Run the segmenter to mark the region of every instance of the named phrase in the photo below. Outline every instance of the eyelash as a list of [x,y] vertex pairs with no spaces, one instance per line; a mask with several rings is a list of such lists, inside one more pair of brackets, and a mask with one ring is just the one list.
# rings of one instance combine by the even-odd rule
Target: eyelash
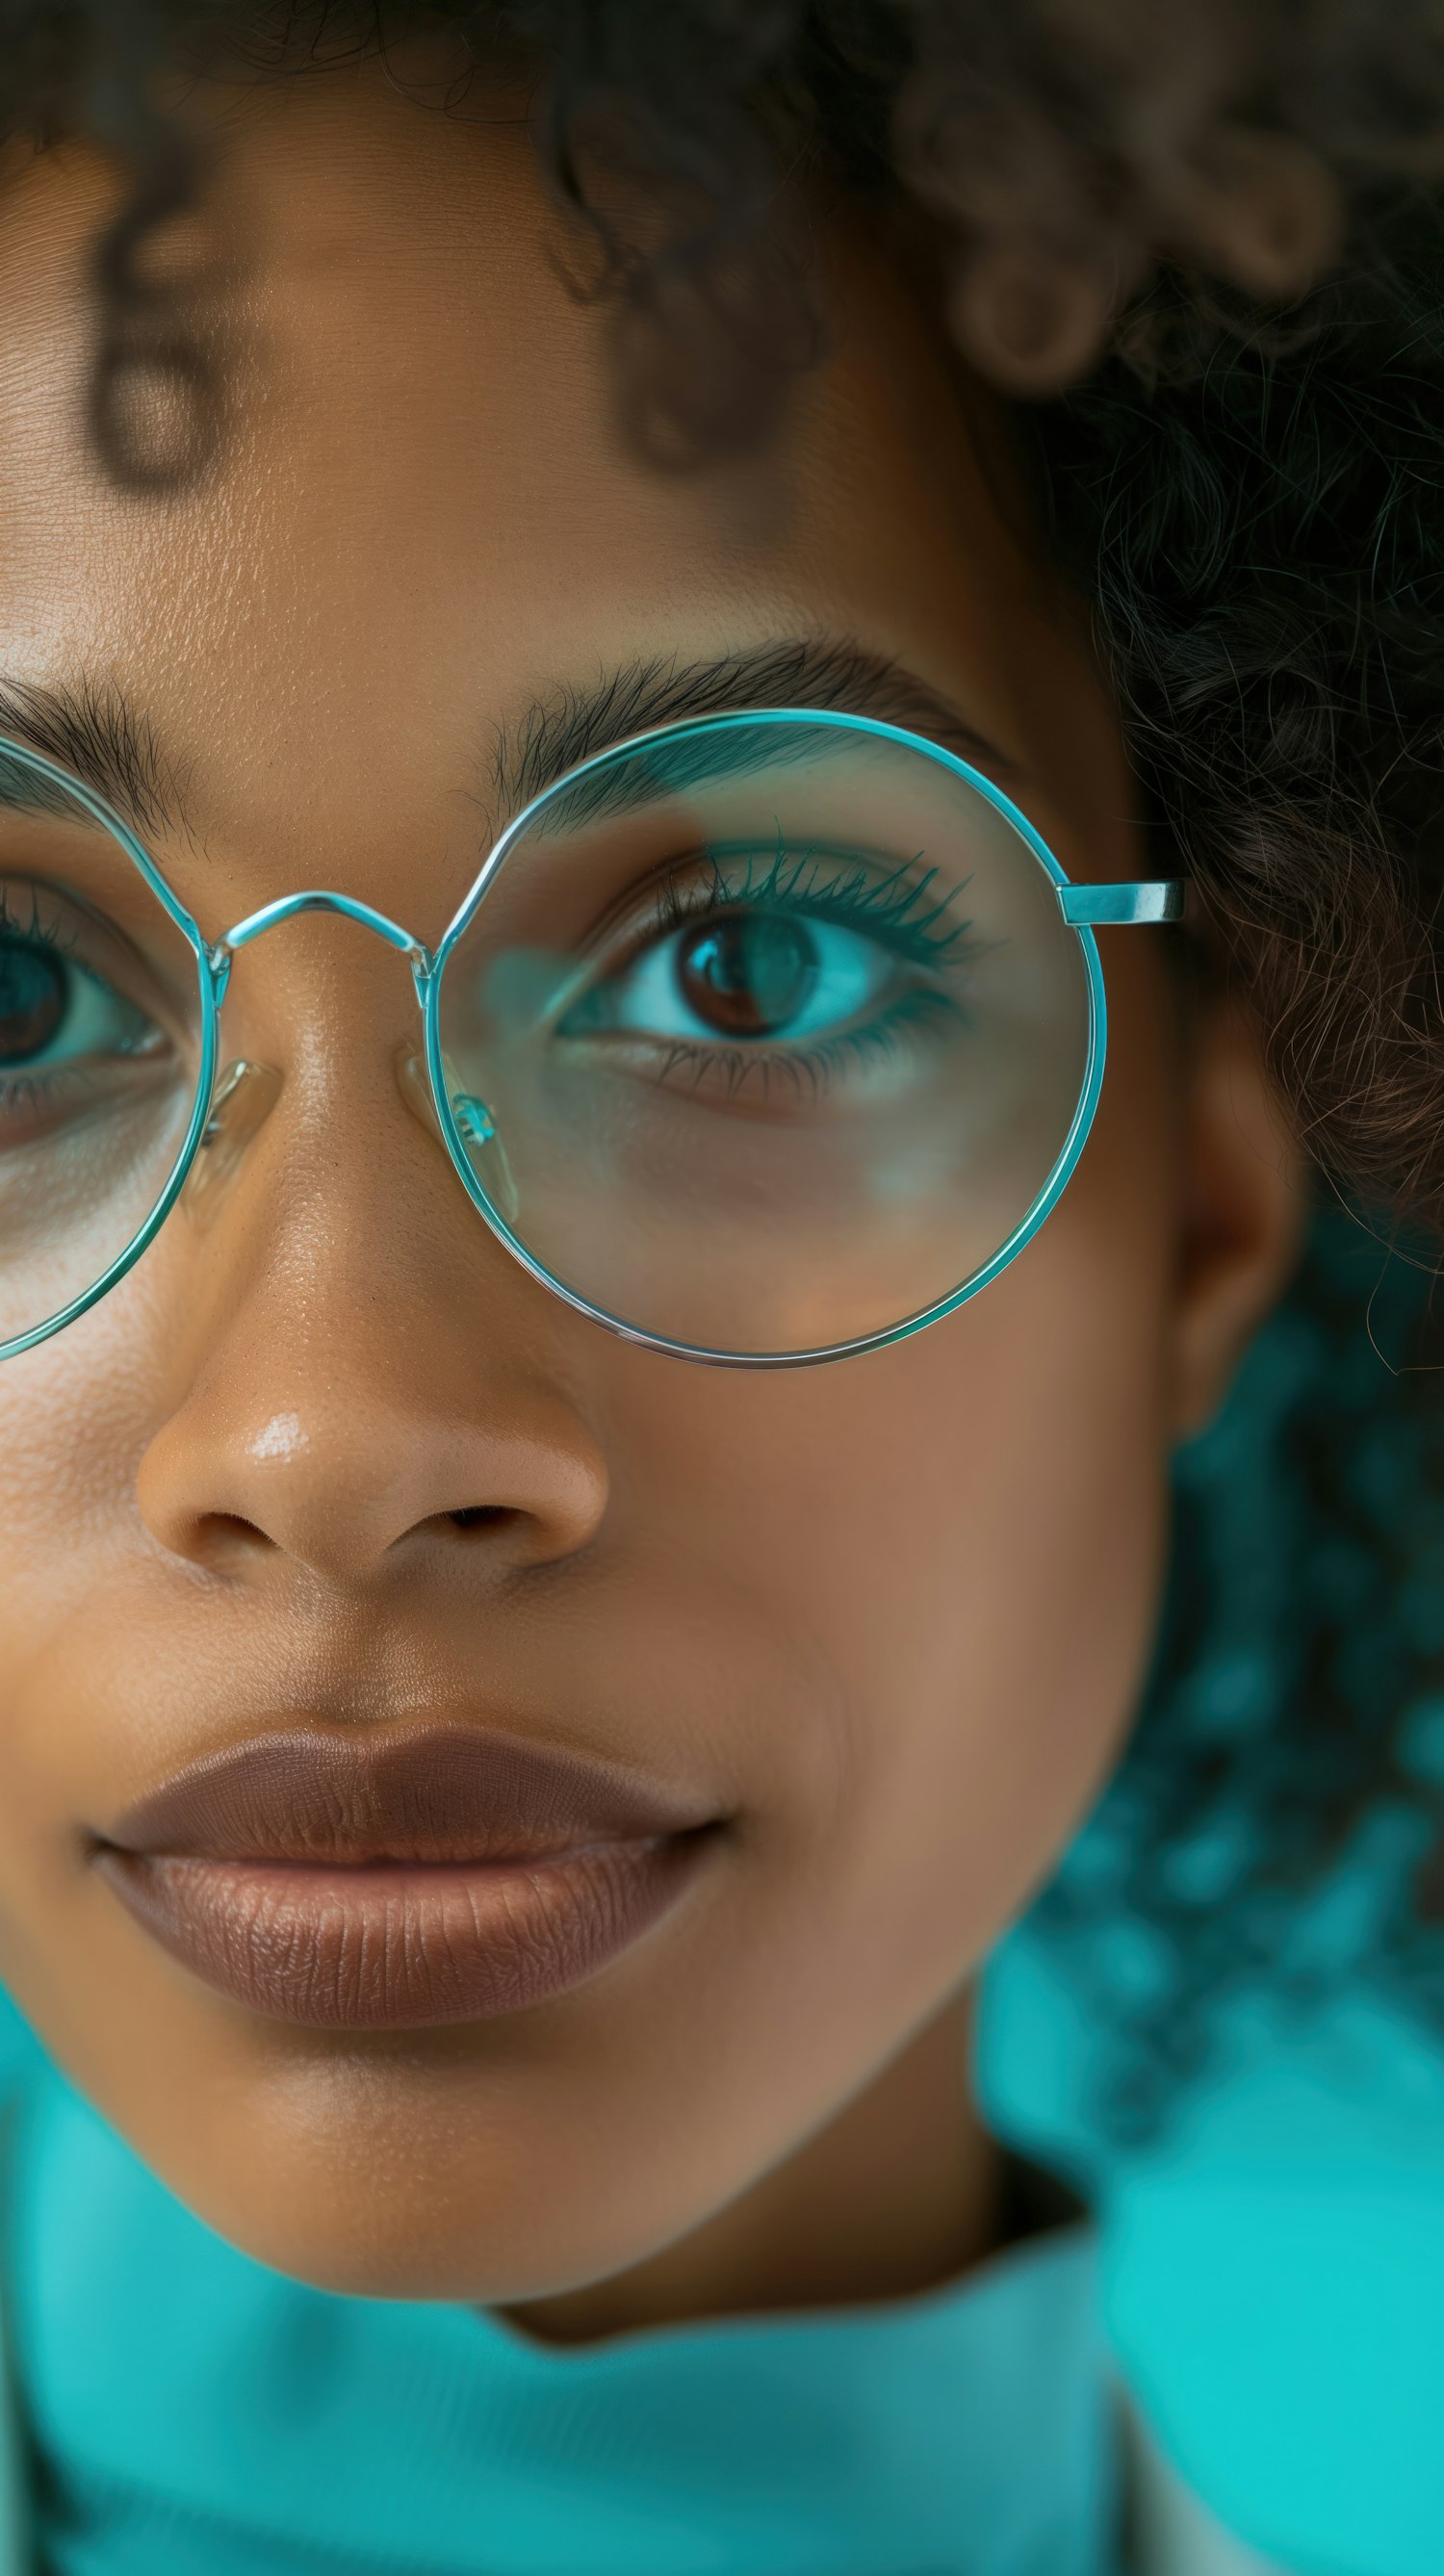
[[[877,879],[855,853],[810,847],[794,854],[781,840],[765,858],[766,875],[755,881],[752,872],[761,857],[752,843],[739,845],[737,855],[745,855],[748,870],[740,886],[724,880],[721,862],[733,854],[727,844],[709,847],[702,855],[713,870],[710,884],[687,881],[674,869],[660,886],[661,913],[631,945],[628,964],[661,929],[669,933],[721,910],[768,908],[800,911],[811,917],[878,931],[899,956],[922,965],[954,964],[972,929],[971,920],[953,921],[940,933],[936,925],[967,888],[954,886],[939,900],[928,901],[939,870],[922,866],[922,852]],[[834,864],[838,872],[822,883],[815,872],[821,864]]]
[[10,887],[0,884],[0,933],[8,932],[17,938],[54,949],[68,960],[77,957],[77,941],[60,914],[50,923],[42,919],[39,906],[40,885],[30,886],[31,910],[29,920],[23,920],[13,909]]
[[[729,911],[771,908],[865,932],[899,959],[926,969],[955,968],[980,952],[969,919],[945,920],[966,886],[953,886],[939,899],[934,892],[938,870],[924,865],[921,853],[878,876],[857,853],[812,846],[795,852],[781,839],[765,854],[754,843],[710,846],[700,854],[711,869],[710,879],[687,876],[675,862],[657,888],[653,915],[633,933],[613,972],[623,976],[648,948],[681,930]],[[729,1100],[753,1085],[767,1101],[775,1082],[787,1081],[795,1096],[818,1100],[846,1067],[893,1054],[909,1031],[943,1015],[955,1023],[965,1011],[959,995],[921,989],[903,995],[881,1016],[860,1027],[820,1038],[809,1046],[737,1049],[672,1038],[651,1077],[660,1088],[689,1073],[693,1089],[719,1078]],[[745,861],[740,877],[725,865],[733,857]]]
[[797,1097],[805,1092],[814,1102],[824,1095],[835,1076],[847,1067],[893,1054],[905,1030],[938,1016],[958,1017],[958,1007],[941,995],[916,993],[905,997],[882,1018],[864,1027],[814,1042],[811,1046],[770,1050],[715,1049],[670,1039],[666,1057],[654,1078],[662,1087],[684,1068],[692,1074],[694,1088],[720,1073],[729,1099],[737,1097],[749,1084],[758,1086],[765,1101],[769,1097],[774,1079],[786,1079]]

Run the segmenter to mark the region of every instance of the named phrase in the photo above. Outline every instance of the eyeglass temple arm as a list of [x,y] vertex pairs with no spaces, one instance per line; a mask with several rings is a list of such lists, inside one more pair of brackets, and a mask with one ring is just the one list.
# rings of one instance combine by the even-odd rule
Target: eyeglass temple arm
[[[272,902],[236,925],[208,951],[213,972],[223,981],[235,952],[280,923],[307,912],[324,911],[346,917],[372,930],[409,958],[420,989],[435,968],[431,952],[401,926],[363,902],[330,890],[306,889]],[[1181,919],[1184,909],[1185,881],[1176,879],[1093,885],[1065,884],[1055,887],[1063,921],[1077,928],[1164,923]]]
[[1095,885],[1066,884],[1056,888],[1060,912],[1070,927],[1088,927],[1164,923],[1180,920],[1184,912],[1185,880],[1178,879]]

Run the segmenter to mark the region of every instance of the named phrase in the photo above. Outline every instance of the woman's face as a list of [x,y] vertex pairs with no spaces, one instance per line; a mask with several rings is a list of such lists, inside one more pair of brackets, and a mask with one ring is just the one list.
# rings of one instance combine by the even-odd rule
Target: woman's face
[[[88,1316],[0,1371],[0,1972],[66,2068],[189,2204],[262,2259],[334,2287],[517,2301],[604,2279],[695,2229],[841,2111],[958,1992],[1095,1792],[1129,1714],[1156,1613],[1170,1437],[1212,1395],[1281,1255],[1229,1261],[1229,1122],[1205,1146],[1160,931],[1103,936],[1112,1052],[1099,1118],[1078,1173],[1040,1235],[987,1293],[909,1342],[835,1367],[752,1374],[689,1366],[616,1340],[536,1285],[486,1231],[396,1078],[417,1026],[404,960],[326,916],[292,922],[237,963],[224,1051],[275,1067],[281,1090],[204,1225],[177,1211],[137,1268]],[[523,134],[424,112],[369,73],[298,82],[237,112],[203,229],[237,413],[212,477],[160,500],[117,490],[85,447],[86,257],[110,182],[68,149],[16,169],[0,202],[0,676],[137,716],[175,808],[149,844],[210,935],[300,886],[340,888],[436,939],[501,817],[484,813],[490,746],[569,693],[602,703],[618,672],[702,673],[759,657],[807,645],[782,701],[828,695],[831,645],[897,664],[885,715],[914,681],[948,702],[1076,878],[1141,874],[1130,785],[1104,700],[1002,514],[963,396],[896,278],[843,237],[828,252],[836,355],[797,385],[781,430],[745,461],[662,473],[619,438],[604,314],[570,294]],[[551,1918],[521,1911],[515,2008],[388,2020],[339,1912],[319,1946],[262,1907],[248,1938],[292,1947],[258,2003],[256,1957],[186,1964],[124,1903],[102,1845],[114,1822],[179,1772],[259,1739],[309,1735],[343,1760],[442,1728],[577,1753],[696,1833],[661,1910],[589,1975],[525,1983]],[[1237,1197],[1278,1195],[1247,1114]]]

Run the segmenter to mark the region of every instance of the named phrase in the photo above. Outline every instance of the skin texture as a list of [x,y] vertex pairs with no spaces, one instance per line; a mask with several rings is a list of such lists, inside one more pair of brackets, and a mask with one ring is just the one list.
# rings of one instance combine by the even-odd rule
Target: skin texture
[[[354,928],[291,924],[240,962],[226,1016],[226,1049],[279,1067],[285,1087],[204,1231],[175,1218],[135,1272],[86,1320],[0,1371],[0,1972],[71,2074],[202,2217],[265,2261],[334,2288],[508,2303],[543,2335],[577,2336],[722,2308],[898,2294],[949,2274],[990,2242],[991,2162],[965,2084],[966,1991],[978,1961],[1045,1872],[1118,1751],[1151,1641],[1165,1557],[1168,1446],[1207,1412],[1288,1268],[1300,1200],[1249,1036],[1222,1008],[1201,1009],[1186,1043],[1163,933],[1104,934],[1111,1063],[1093,1139],[1057,1212],[1001,1282],[907,1344],[833,1368],[752,1375],[693,1368],[620,1344],[533,1285],[483,1229],[393,1077],[417,1021],[405,964]],[[209,932],[301,884],[342,887],[436,938],[474,867],[478,762],[494,729],[534,696],[639,655],[692,660],[790,636],[843,637],[906,662],[1002,749],[1028,812],[1078,878],[1144,873],[1117,736],[1076,629],[1010,528],[983,415],[892,271],[842,230],[826,246],[834,354],[797,386],[778,434],[746,461],[665,474],[629,453],[619,433],[604,314],[568,294],[525,138],[506,122],[442,120],[365,71],[294,83],[232,112],[210,212],[176,257],[225,255],[214,289],[240,395],[232,434],[208,482],[163,504],[116,493],[86,454],[76,394],[87,362],[84,256],[111,179],[73,150],[15,169],[0,202],[0,670],[30,683],[99,678],[144,708],[184,782],[189,826],[155,847]],[[425,1717],[497,1724],[625,1764],[730,1821],[711,1866],[656,1931],[575,1993],[494,2022],[403,2034],[302,2031],[218,1998],[149,1940],[85,1861],[83,1835],[187,1761],[269,1727],[363,1728]]]

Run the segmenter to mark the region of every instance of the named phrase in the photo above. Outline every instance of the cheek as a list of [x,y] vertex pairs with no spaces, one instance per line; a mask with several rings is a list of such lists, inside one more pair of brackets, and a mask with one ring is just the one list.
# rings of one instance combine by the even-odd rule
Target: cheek
[[1017,1302],[980,1325],[972,1349],[958,1332],[947,1379],[913,1420],[927,1468],[895,1477],[891,1509],[862,1546],[873,1576],[849,1617],[845,1662],[857,1692],[851,1831],[860,1884],[916,1906],[916,1931],[925,1947],[940,1934],[954,1945],[954,1969],[974,1961],[1048,1866],[1093,1795],[1129,1719],[1154,1628],[1167,1517],[1162,1441],[1141,1313],[1137,1340],[1119,1312],[1050,1345],[1048,1319],[1071,1268],[1057,1243],[1057,1276],[1020,1281]]
[[897,1980],[949,1982],[971,1964],[1045,1871],[1094,1793],[1130,1718],[1153,1639],[1167,1543],[1167,1398],[1176,1222],[1176,1124],[1147,985],[1122,990],[1108,1100],[1076,1177],[1039,1236],[1002,1278],[950,1318],[888,1352],[834,1368],[706,1385],[670,1414],[652,1477],[764,1626],[792,1634],[809,1701],[788,1713],[787,1740],[755,1747],[769,1774],[774,1832],[789,1864],[775,1874],[802,1941],[820,1938],[836,1963],[844,1919],[861,1957],[887,1951]]
[[138,1524],[134,1504],[135,1471],[155,1422],[168,1325],[153,1253],[86,1315],[55,1338],[0,1366],[0,1525],[6,1541],[0,1581],[0,1639],[33,1619],[53,1626],[56,1613],[103,1578],[107,1550],[132,1545]]
[[782,1713],[792,1746],[764,1748],[772,1800],[766,1829],[801,1937],[826,1921],[833,1960],[840,1913],[874,1957],[881,1923],[896,1977],[952,1980],[972,1963],[1047,1866],[1090,1798],[1129,1718],[1155,1623],[1167,1521],[1163,1442],[1152,1374],[1122,1311],[1112,1332],[1079,1330],[1066,1355],[1044,1330],[1063,1282],[1041,1258],[1030,1281],[994,1291],[994,1308],[939,1325],[924,1384],[910,1354],[874,1365],[868,1400],[839,1398],[832,1418],[793,1419],[779,1460],[761,1476],[753,1463],[728,1476],[713,1449],[705,1521],[730,1556],[765,1625],[791,1631],[795,1666],[809,1676],[809,1704]]
[[135,1465],[145,1444],[147,1412],[137,1319],[146,1304],[142,1285],[126,1281],[103,1305],[53,1341],[0,1367],[0,1658],[4,1723],[0,1728],[0,1929],[6,1978],[15,1973],[17,1926],[43,1920],[58,1894],[72,1892],[75,1866],[67,1828],[85,1768],[85,1737],[73,1725],[75,1711],[44,1686],[59,1640],[83,1636],[97,1642],[102,1671],[106,1641],[133,1634],[137,1522],[132,1501]]

